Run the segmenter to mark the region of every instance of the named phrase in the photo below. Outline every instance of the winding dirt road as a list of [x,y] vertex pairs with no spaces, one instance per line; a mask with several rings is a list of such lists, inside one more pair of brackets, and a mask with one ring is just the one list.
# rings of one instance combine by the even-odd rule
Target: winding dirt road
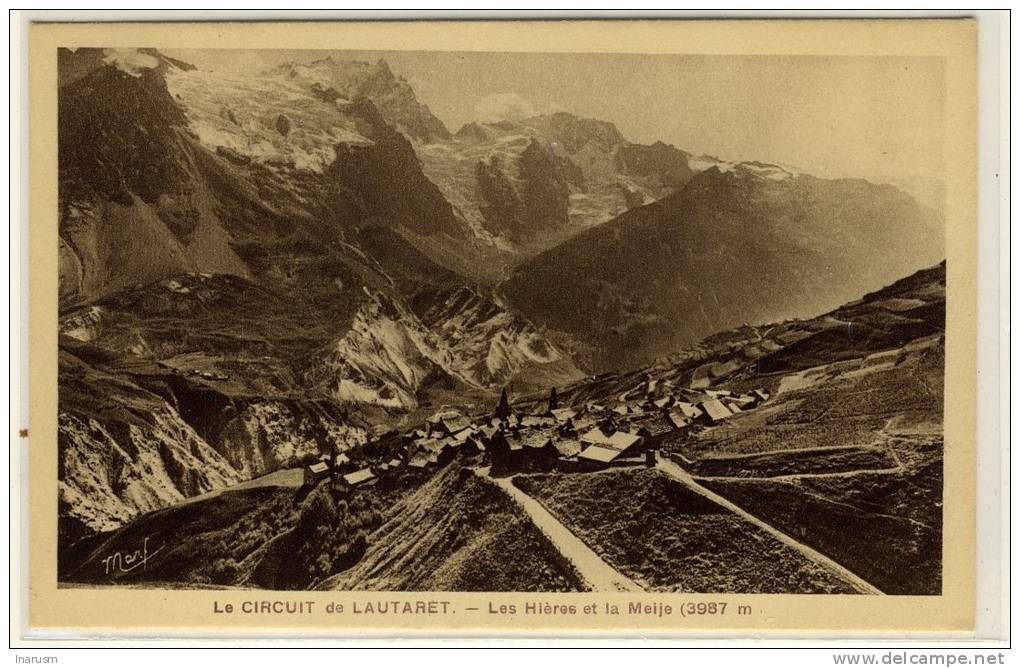
[[656,467],[661,472],[699,494],[730,511],[768,533],[781,542],[823,567],[829,570],[848,582],[862,593],[877,595],[884,594],[878,588],[831,559],[766,523],[722,496],[701,485],[684,469],[672,461],[658,457]]
[[[574,565],[580,575],[594,591],[607,592],[639,592],[644,591],[638,584],[616,570],[602,559],[579,538],[562,524],[537,501],[513,485],[509,478],[488,478],[513,498],[528,514],[533,523],[546,535],[560,553]],[[479,469],[476,473],[485,476],[487,472]]]

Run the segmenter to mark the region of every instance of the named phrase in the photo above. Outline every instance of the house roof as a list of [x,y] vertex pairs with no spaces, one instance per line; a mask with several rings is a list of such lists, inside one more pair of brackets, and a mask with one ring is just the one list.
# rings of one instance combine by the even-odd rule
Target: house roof
[[443,442],[438,439],[428,439],[421,442],[416,442],[422,449],[431,453],[437,453],[442,451],[445,446]]
[[732,412],[721,402],[717,399],[710,399],[701,403],[701,407],[708,416],[714,420],[721,420],[731,416]]
[[635,434],[621,431],[616,431],[609,439],[607,444],[616,449],[623,451],[639,442],[642,438]]
[[496,438],[501,438],[507,445],[511,451],[518,451],[523,449],[523,439],[521,435],[515,433],[513,434],[502,433]]
[[414,456],[408,463],[409,466],[415,468],[424,468],[435,462],[427,453],[421,452]]
[[579,454],[583,448],[582,444],[580,441],[572,439],[562,439],[554,441],[554,446],[559,454],[563,457],[573,457]]
[[604,433],[601,428],[595,427],[584,434],[579,438],[582,442],[591,444],[598,443],[606,443],[610,437]]
[[565,422],[573,418],[577,415],[577,411],[569,408],[553,409],[552,414],[555,419],[560,422]]
[[659,436],[674,431],[674,426],[667,418],[660,416],[655,416],[642,420],[634,425],[642,429],[647,430],[652,437]]
[[308,470],[314,473],[322,473],[327,471],[329,467],[326,462],[319,461],[319,462],[312,464],[308,466]]
[[578,454],[578,458],[603,463],[610,463],[621,455],[621,451],[608,447],[597,445],[590,445]]
[[703,411],[693,404],[686,402],[677,402],[676,407],[686,418],[695,418],[700,416]]
[[652,403],[658,408],[664,408],[670,406],[674,401],[672,397],[665,397],[656,400]]
[[520,422],[521,426],[529,427],[540,426],[545,426],[554,424],[554,420],[549,417],[528,415],[522,418]]
[[398,467],[402,464],[402,460],[398,458],[394,458],[388,461],[388,463],[390,467]]
[[375,478],[375,475],[371,469],[372,468],[365,468],[360,470],[343,476],[344,481],[348,484],[355,485],[362,483]]
[[470,420],[463,416],[458,416],[441,419],[441,422],[446,430],[451,434],[459,432],[470,427]]
[[433,424],[437,424],[443,422],[444,420],[457,418],[462,416],[459,412],[454,410],[441,410],[428,417],[426,421]]
[[691,419],[679,411],[671,411],[669,415],[669,420],[671,421],[675,428],[680,428],[690,423]]
[[531,448],[542,448],[549,444],[551,440],[548,434],[540,432],[534,432],[525,435],[521,440],[524,445]]
[[336,456],[334,461],[336,465],[346,464],[351,462],[350,458],[345,454],[340,454]]
[[465,442],[474,432],[473,428],[468,427],[468,428],[463,429],[452,436],[459,442]]
[[757,397],[763,401],[769,400],[770,394],[766,390],[762,389],[756,389],[752,391]]

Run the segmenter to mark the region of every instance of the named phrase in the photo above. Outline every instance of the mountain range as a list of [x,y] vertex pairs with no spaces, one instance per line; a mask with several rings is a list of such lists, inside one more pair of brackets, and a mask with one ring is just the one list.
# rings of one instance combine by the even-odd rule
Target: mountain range
[[331,58],[282,65],[260,73],[205,71],[154,50],[83,49],[59,51],[60,411],[62,512],[91,529],[112,527],[133,515],[301,460],[332,443],[356,443],[444,406],[489,403],[505,385],[520,394],[571,383],[602,370],[639,366],[725,328],[821,312],[943,258],[941,216],[895,188],[857,180],[823,180],[766,162],[725,163],[660,142],[645,146],[628,141],[612,123],[560,112],[514,122],[470,123],[452,133],[387,65]]

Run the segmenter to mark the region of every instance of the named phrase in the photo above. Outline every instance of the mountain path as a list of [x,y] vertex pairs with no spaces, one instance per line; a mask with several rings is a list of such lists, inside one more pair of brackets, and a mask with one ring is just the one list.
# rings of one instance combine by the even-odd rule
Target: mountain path
[[893,467],[878,469],[856,469],[848,471],[828,472],[815,472],[776,475],[772,476],[696,475],[691,475],[692,480],[716,481],[723,482],[772,482],[776,481],[785,482],[831,478],[850,478],[862,475],[886,475],[897,474],[901,472],[901,467]]
[[729,510],[768,533],[781,542],[821,566],[833,572],[851,584],[863,593],[878,595],[884,594],[878,588],[826,556],[796,540],[741,508],[724,497],[702,486],[685,470],[674,462],[658,457],[656,467],[659,471],[713,502]]
[[512,480],[508,478],[489,478],[486,469],[474,471],[481,476],[486,477],[510,495],[529,516],[532,521],[549,539],[560,553],[574,565],[580,575],[596,592],[642,592],[643,588],[608,564],[586,544],[543,507],[541,503],[513,485]]

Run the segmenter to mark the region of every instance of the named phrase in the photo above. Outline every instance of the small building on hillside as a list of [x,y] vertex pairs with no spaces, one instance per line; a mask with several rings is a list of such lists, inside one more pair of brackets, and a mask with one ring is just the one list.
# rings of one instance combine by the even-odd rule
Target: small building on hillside
[[548,433],[540,432],[534,432],[525,435],[522,439],[524,458],[525,456],[524,466],[529,469],[540,468],[546,468],[552,465],[559,456],[559,451],[554,447],[553,440]]
[[327,462],[319,461],[304,467],[303,484],[307,486],[311,486],[328,477],[330,472],[330,468]]
[[591,429],[580,436],[580,440],[583,444],[587,445],[604,443],[609,440],[610,435],[605,432],[601,426],[599,426]]
[[738,406],[743,410],[747,410],[754,407],[758,402],[759,400],[756,395],[750,394],[742,394],[733,398],[731,402]]
[[599,467],[608,465],[622,456],[623,453],[611,447],[599,445],[589,445],[577,455],[578,461],[591,467]]
[[694,420],[702,416],[703,412],[699,407],[692,403],[681,401],[677,401],[674,408],[682,414],[682,415],[690,420]]
[[673,424],[668,418],[661,415],[654,415],[631,423],[631,428],[637,428],[637,434],[643,438],[648,446],[654,446],[666,436],[676,430]]
[[470,428],[470,421],[467,417],[460,415],[443,417],[438,424],[438,425],[445,434],[449,435],[453,435]]
[[725,406],[719,399],[710,399],[701,403],[699,406],[703,413],[703,420],[711,424],[715,424],[732,416],[732,411]]
[[373,484],[378,480],[371,468],[366,467],[360,470],[341,476],[343,483],[347,486],[351,488]]
[[435,453],[441,450],[441,441],[437,438],[424,438],[413,441],[406,449],[408,456],[412,457],[421,452]]
[[519,464],[520,458],[519,454],[523,447],[519,440],[501,430],[496,433],[490,440],[487,447],[493,471],[499,473],[515,469]]
[[433,466],[438,463],[437,458],[432,454],[426,451],[421,451],[413,456],[408,462],[408,467],[417,470],[422,470]]
[[639,448],[643,443],[642,437],[636,434],[624,431],[615,431],[611,433],[607,433],[603,428],[597,427],[585,433],[580,439],[583,445],[596,445],[610,448],[618,451],[622,454],[631,452]]
[[579,440],[573,439],[556,439],[553,444],[558,454],[561,459],[569,459],[577,457],[584,447]]
[[656,399],[652,402],[652,406],[657,409],[664,410],[669,409],[675,403],[675,399],[671,396],[667,396],[662,398]]
[[671,422],[675,430],[680,430],[692,424],[693,420],[685,415],[681,411],[673,410],[668,413],[667,419]]
[[461,447],[459,453],[463,459],[469,459],[484,456],[486,449],[485,441],[479,433],[469,438]]

